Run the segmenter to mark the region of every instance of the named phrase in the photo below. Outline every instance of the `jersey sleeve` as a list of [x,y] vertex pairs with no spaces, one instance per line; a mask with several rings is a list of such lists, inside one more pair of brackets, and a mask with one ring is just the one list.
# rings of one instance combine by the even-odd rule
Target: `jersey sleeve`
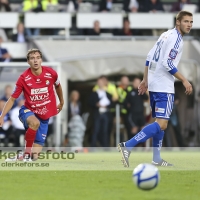
[[23,78],[20,76],[16,83],[16,85],[13,92],[11,96],[16,99],[19,97],[23,90]]
[[154,50],[155,52],[154,48],[154,46],[149,52],[146,59],[146,63],[145,66],[149,66],[149,63],[153,56]]
[[52,69],[51,68],[51,72],[53,76],[54,81],[54,85],[57,86],[61,85],[60,84],[60,80],[58,79],[58,75],[56,71]]
[[179,52],[180,54],[180,50],[179,46],[181,42],[182,38],[182,37],[179,33],[176,37],[173,35],[171,35],[168,39],[167,44],[166,44],[164,52],[165,52],[162,63],[163,65],[169,73],[173,75],[174,74],[178,71],[177,68],[177,66],[178,62],[174,62],[175,60],[177,61],[177,56]]

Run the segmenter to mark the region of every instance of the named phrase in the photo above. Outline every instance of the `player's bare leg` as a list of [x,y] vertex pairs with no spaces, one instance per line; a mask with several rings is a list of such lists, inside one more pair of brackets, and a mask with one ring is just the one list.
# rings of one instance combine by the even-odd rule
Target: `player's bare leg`
[[35,143],[33,144],[32,153],[32,160],[34,161],[38,159],[39,154],[42,150],[43,146]]
[[168,120],[166,119],[158,118],[157,117],[155,121],[159,124],[159,125],[161,129],[161,130],[165,130],[166,129],[168,124]]

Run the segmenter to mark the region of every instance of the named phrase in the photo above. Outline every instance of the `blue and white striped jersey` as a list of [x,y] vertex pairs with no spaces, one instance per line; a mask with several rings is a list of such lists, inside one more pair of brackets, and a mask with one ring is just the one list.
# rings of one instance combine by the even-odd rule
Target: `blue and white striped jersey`
[[174,74],[178,71],[177,68],[179,62],[181,58],[183,46],[183,43],[182,36],[176,28],[163,32],[153,47],[148,54],[146,64],[147,67],[148,65],[148,90],[154,92],[159,92],[174,93],[174,79],[175,79],[173,75]]

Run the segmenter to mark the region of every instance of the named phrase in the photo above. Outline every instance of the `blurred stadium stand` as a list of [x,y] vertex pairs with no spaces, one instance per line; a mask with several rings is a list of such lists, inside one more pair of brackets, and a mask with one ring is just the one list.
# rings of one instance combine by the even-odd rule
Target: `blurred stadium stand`
[[[81,1],[84,2],[80,5],[81,9],[81,12],[88,12],[92,10],[93,11],[97,11],[100,0],[85,0]],[[123,7],[123,0],[113,0],[113,6],[112,11],[115,12],[119,12]],[[163,4],[164,10],[168,12],[169,11],[171,10],[172,6],[173,3],[178,2],[175,0],[161,0],[161,1]],[[24,1],[22,0],[9,0],[9,1],[11,5],[12,10],[16,11],[17,10],[18,10],[21,5],[21,3]],[[64,8],[65,11],[67,3],[71,0],[58,0],[59,3],[61,7],[59,8]],[[193,4],[199,4],[199,1],[197,0],[190,0],[190,3]],[[84,6],[84,3],[88,3],[86,4]]]

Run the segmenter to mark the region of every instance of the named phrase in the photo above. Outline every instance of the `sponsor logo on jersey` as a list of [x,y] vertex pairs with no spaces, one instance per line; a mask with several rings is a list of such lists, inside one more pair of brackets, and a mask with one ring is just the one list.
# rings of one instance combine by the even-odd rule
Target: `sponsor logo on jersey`
[[25,109],[24,112],[25,113],[30,112],[30,110],[29,109]]
[[49,73],[44,73],[48,76],[51,76],[51,74]]
[[45,141],[46,137],[46,134],[42,134],[42,137]]
[[48,93],[48,87],[45,87],[43,88],[31,89],[31,95],[35,94],[39,94]]
[[155,71],[156,69],[156,67],[157,63],[151,62],[149,68],[151,71]]
[[38,107],[34,112],[34,113],[42,115],[45,115],[48,111],[45,105],[44,107],[40,109]]
[[171,49],[170,54],[169,52],[169,56],[171,59],[175,59],[178,53],[178,51],[174,49]]
[[25,78],[25,81],[27,81],[31,79],[31,77],[27,78]]
[[53,77],[47,76],[43,76],[50,79]]
[[42,81],[40,79],[36,79],[36,83],[41,83]]
[[160,108],[156,107],[155,110],[155,112],[160,113],[165,113],[165,109],[164,108]]
[[48,78],[52,78],[52,75],[49,73],[45,73],[44,77]]
[[26,85],[30,86],[33,84],[29,83]]
[[49,101],[46,101],[40,104],[36,104],[36,108],[37,107],[43,106],[50,103],[51,101],[52,100],[47,100]]
[[49,93],[47,93],[43,95],[38,95],[30,96],[31,101],[41,101],[47,99],[49,97]]
[[46,80],[46,85],[49,85],[50,83],[50,81],[48,80]]

